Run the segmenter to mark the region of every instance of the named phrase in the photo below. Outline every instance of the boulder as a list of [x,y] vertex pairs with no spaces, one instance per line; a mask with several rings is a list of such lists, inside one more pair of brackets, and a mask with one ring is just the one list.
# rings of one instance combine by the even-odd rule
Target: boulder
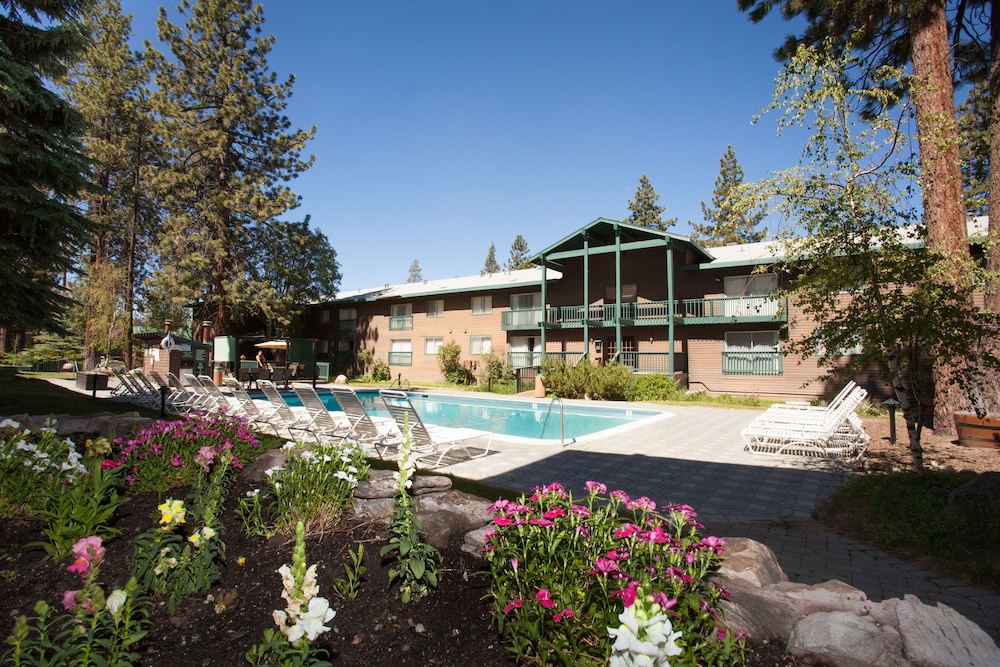
[[968,481],[957,487],[950,493],[947,506],[949,514],[958,517],[977,519],[985,517],[995,517],[1000,515],[1000,472],[987,472],[977,475]]
[[735,538],[725,537],[725,560],[717,575],[724,587],[728,582],[739,580],[758,587],[788,581],[787,575],[782,570],[773,551],[762,543],[746,538]]
[[[368,479],[360,483],[355,492],[355,497],[361,499],[392,498],[397,494],[397,488],[393,470],[374,469],[370,470]],[[409,492],[414,496],[419,496],[431,493],[440,493],[450,491],[452,484],[451,479],[445,476],[437,475],[415,475]]]
[[902,640],[895,628],[881,626],[870,617],[858,616],[849,611],[816,612],[805,617],[797,623],[790,634],[787,645],[788,652],[809,662],[819,662],[832,667],[905,667],[909,664],[902,654]]
[[903,642],[903,646],[913,665],[920,667],[963,667],[985,665],[1000,665],[1000,651],[993,640],[977,625],[949,607],[940,603],[936,606],[925,605],[913,595],[906,595],[903,600],[895,605],[898,626]]
[[348,379],[345,374],[340,374],[335,377],[334,384],[341,385],[348,385]]

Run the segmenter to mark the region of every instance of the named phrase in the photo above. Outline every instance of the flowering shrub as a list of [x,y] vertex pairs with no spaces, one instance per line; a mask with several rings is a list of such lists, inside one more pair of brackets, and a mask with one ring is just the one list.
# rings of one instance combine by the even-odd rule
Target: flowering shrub
[[45,497],[37,492],[45,487],[70,484],[87,471],[81,456],[72,440],[58,438],[53,422],[35,432],[28,429],[21,430],[19,423],[5,418],[0,424],[0,516],[8,516],[44,508]]
[[330,608],[328,599],[318,596],[319,590],[316,580],[316,564],[307,567],[305,552],[305,525],[299,521],[296,526],[296,539],[292,566],[282,565],[278,571],[282,578],[283,590],[281,597],[287,602],[285,610],[275,610],[272,615],[278,631],[271,629],[265,631],[264,641],[250,650],[245,657],[251,665],[311,665],[315,667],[327,666],[332,664],[322,659],[329,655],[325,649],[315,647],[311,644],[321,634],[331,629],[326,623],[333,619],[336,612]]
[[288,454],[286,464],[265,470],[266,482],[264,489],[252,489],[241,499],[237,511],[243,519],[245,532],[249,535],[269,536],[277,532],[291,531],[299,521],[309,524],[317,522],[336,522],[353,506],[354,498],[353,493],[359,482],[367,477],[369,467],[364,450],[357,443],[346,442],[341,445],[317,444],[311,449],[296,451],[296,443],[286,443]]
[[608,491],[602,483],[587,482],[588,497],[577,503],[558,483],[535,489],[533,494],[515,501],[499,500],[492,506],[494,529],[487,533],[484,553],[490,569],[495,622],[515,653],[536,664],[605,665],[612,657],[617,665],[667,665],[674,654],[679,657],[673,664],[731,664],[742,659],[742,645],[726,633],[716,632],[715,619],[724,591],[706,579],[719,568],[724,541],[715,537],[699,538],[695,512],[689,506],[675,505],[657,513],[655,503],[647,498],[630,499],[624,491]]
[[53,607],[40,600],[35,606],[35,617],[20,616],[7,642],[10,647],[0,658],[2,665],[129,665],[138,663],[140,655],[130,649],[147,634],[145,605],[137,597],[135,579],[130,580],[125,589],[116,589],[107,597],[96,581],[105,550],[99,537],[89,536],[78,541],[71,549],[76,559],[66,570],[82,577],[83,583],[81,589],[64,591],[62,602],[65,613],[58,616]]
[[119,451],[118,455],[105,461],[105,468],[123,467],[125,482],[133,492],[152,490],[162,491],[173,486],[192,484],[206,465],[206,456],[229,451],[233,468],[241,468],[244,462],[256,457],[260,442],[243,418],[227,414],[221,410],[208,414],[197,414],[170,421],[159,420],[152,426],[138,432],[134,438],[127,440],[118,438],[114,442]]
[[[195,457],[199,467],[190,496],[190,507],[180,500],[170,499],[159,505],[159,525],[135,539],[132,569],[141,589],[157,596],[169,595],[168,603],[171,613],[183,598],[191,594],[206,592],[221,576],[219,563],[225,559],[225,544],[219,534],[222,526],[219,516],[228,489],[229,473],[235,459],[230,449],[215,450],[204,446]],[[182,527],[185,523],[192,527],[186,538]]]

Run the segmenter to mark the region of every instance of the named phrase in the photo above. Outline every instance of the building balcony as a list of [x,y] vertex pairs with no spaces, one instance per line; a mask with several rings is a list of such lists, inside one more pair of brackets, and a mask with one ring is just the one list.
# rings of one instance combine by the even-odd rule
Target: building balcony
[[[672,308],[669,301],[643,301],[620,304],[620,321],[623,326],[667,326],[672,315],[676,324],[708,324],[774,322],[787,321],[786,299],[769,296],[752,296],[748,297],[724,297],[676,300]],[[551,329],[582,328],[585,322],[592,328],[608,328],[616,326],[616,304],[550,307],[545,310],[544,327]]]
[[509,310],[501,313],[501,328],[505,331],[528,330],[539,330],[543,317],[544,309],[537,308],[535,309]]
[[716,324],[766,322],[787,322],[787,299],[764,295],[763,296],[729,297],[719,297],[696,299],[686,299],[680,302],[680,307],[677,312],[684,324]]
[[779,351],[724,351],[722,359],[722,374],[733,375],[771,376],[783,374],[783,354]]
[[389,331],[412,330],[413,326],[413,318],[411,314],[407,316],[391,316],[389,319]]

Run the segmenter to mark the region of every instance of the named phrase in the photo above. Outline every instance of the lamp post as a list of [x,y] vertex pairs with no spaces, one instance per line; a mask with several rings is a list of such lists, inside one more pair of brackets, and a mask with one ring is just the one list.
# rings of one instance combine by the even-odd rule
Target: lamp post
[[893,398],[890,398],[883,401],[882,404],[887,407],[889,413],[890,429],[890,435],[889,439],[891,444],[895,444],[897,439],[895,417],[896,408],[900,405],[900,402]]

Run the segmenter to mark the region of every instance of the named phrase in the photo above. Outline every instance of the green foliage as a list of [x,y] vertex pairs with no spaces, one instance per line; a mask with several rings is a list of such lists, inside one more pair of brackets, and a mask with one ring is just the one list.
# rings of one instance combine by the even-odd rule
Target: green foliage
[[831,499],[818,510],[818,519],[838,531],[933,567],[946,576],[969,580],[973,583],[1000,593],[1000,576],[996,555],[1000,549],[1000,526],[995,515],[985,509],[979,516],[960,517],[948,511],[948,497],[954,489],[973,478],[972,474],[928,470],[919,475],[909,472],[867,475],[851,480],[839,487]]
[[558,397],[575,399],[588,397],[597,400],[625,400],[632,380],[630,367],[613,362],[595,366],[584,360],[574,366],[567,365],[563,360],[552,361],[548,357],[542,361],[542,372],[544,376],[547,393]]
[[702,201],[701,206],[706,224],[692,224],[691,239],[711,245],[741,244],[762,241],[766,236],[766,229],[757,231],[756,226],[766,217],[766,210],[747,211],[742,209],[737,205],[739,189],[743,182],[743,171],[731,146],[727,146],[727,150],[720,160],[720,173],[715,182],[711,208]]
[[480,369],[476,379],[478,388],[483,391],[489,390],[495,393],[513,393],[515,384],[514,369],[508,365],[503,357],[490,353],[483,355],[480,359]]
[[[227,492],[234,458],[228,449],[222,449],[210,457],[204,455],[187,504],[177,500],[169,499],[158,507],[160,515],[158,526],[136,538],[131,567],[140,589],[159,597],[166,597],[171,614],[183,599],[193,594],[206,592],[221,577],[220,564],[225,558],[225,544],[221,536],[222,523],[219,517]],[[189,513],[193,529],[185,538],[181,526],[186,523]]]
[[678,385],[672,377],[656,374],[642,374],[633,376],[625,398],[629,401],[645,401],[650,402],[670,400],[675,398],[679,392]]
[[149,286],[157,300],[178,303],[203,298],[217,308],[216,332],[229,333],[232,322],[256,314],[271,322],[287,325],[284,309],[305,296],[300,286],[326,293],[340,275],[324,235],[308,230],[308,222],[282,223],[277,220],[299,205],[299,198],[287,184],[310,166],[313,158],[301,155],[314,130],[293,130],[285,113],[295,77],[279,79],[267,63],[275,38],[261,35],[264,23],[263,6],[244,0],[223,0],[211,3],[185,3],[178,9],[185,25],[172,25],[163,7],[157,23],[159,40],[170,50],[168,56],[149,50],[157,68],[151,104],[158,122],[154,132],[170,159],[145,179],[166,211],[157,248],[161,260]]
[[345,578],[335,578],[333,582],[334,589],[342,599],[355,599],[359,592],[361,583],[368,569],[363,565],[364,549],[363,544],[359,544],[357,551],[347,551],[351,561],[345,564]]
[[437,549],[421,539],[422,526],[415,514],[414,504],[409,492],[416,469],[416,463],[412,455],[409,428],[404,428],[403,441],[399,447],[396,506],[389,524],[389,540],[380,550],[380,557],[391,556],[395,563],[389,570],[389,585],[399,585],[400,598],[403,603],[419,600],[439,585],[438,568],[440,554]]
[[991,103],[988,80],[984,79],[973,85],[957,113],[962,163],[962,170],[966,209],[970,215],[984,215],[988,213],[989,184],[989,171]]
[[439,367],[446,381],[453,384],[464,385],[471,384],[474,379],[472,372],[461,363],[461,347],[453,340],[442,346],[438,352],[438,359]]
[[578,503],[558,483],[541,487],[515,501],[499,500],[491,508],[495,530],[487,534],[485,551],[496,625],[512,652],[528,664],[607,665],[613,644],[607,630],[619,627],[619,615],[649,594],[660,607],[671,611],[663,632],[679,631],[676,643],[683,651],[678,664],[726,665],[739,663],[743,647],[731,637],[719,642],[715,623],[723,593],[708,580],[720,567],[723,541],[714,537],[700,538],[694,511],[688,506],[671,506],[658,513],[649,498],[630,499],[623,491],[608,492],[603,484],[587,481],[588,497]]
[[72,485],[87,471],[73,441],[60,439],[56,434],[53,422],[36,433],[26,429],[20,429],[19,423],[6,419],[0,422],[0,516],[7,517],[50,510],[49,499],[58,496],[63,485]]
[[131,579],[124,589],[115,589],[108,597],[96,582],[104,552],[99,539],[91,537],[80,541],[72,548],[79,558],[68,569],[84,578],[81,589],[65,592],[62,603],[67,612],[58,615],[45,600],[38,601],[34,607],[35,616],[20,615],[6,643],[10,646],[0,657],[0,663],[7,665],[67,665],[125,667],[140,663],[140,655],[134,647],[148,632],[147,603],[138,593],[135,579]]
[[4,301],[0,314],[0,327],[8,330],[64,332],[62,316],[72,303],[56,277],[74,271],[78,251],[96,229],[75,207],[76,198],[88,188],[89,163],[78,140],[86,125],[78,111],[54,92],[50,82],[61,77],[86,44],[87,32],[78,24],[83,3],[78,0],[14,0],[6,2],[0,28],[3,57],[0,62],[0,135],[0,188],[3,192],[3,212],[0,216],[0,278]]
[[357,356],[367,370],[366,374],[359,379],[364,382],[381,382],[391,380],[391,375],[389,367],[386,362],[373,356],[370,350],[366,349],[362,349]]
[[495,243],[491,243],[482,271],[487,274],[500,272],[501,268],[496,259],[496,252]]
[[641,178],[635,196],[635,201],[628,201],[628,209],[631,213],[624,219],[627,223],[659,230],[666,230],[675,224],[678,219],[674,218],[663,221],[662,216],[665,208],[656,204],[660,197],[649,182],[648,177],[644,174]]
[[87,473],[76,477],[72,483],[59,485],[48,483],[35,488],[44,498],[44,507],[37,512],[45,520],[46,526],[42,529],[47,541],[39,544],[56,560],[70,555],[72,546],[81,539],[88,536],[97,536],[104,539],[121,533],[111,525],[115,512],[128,498],[119,495],[116,488],[120,475],[116,469],[104,470],[99,461],[91,460],[87,465]]
[[341,445],[319,443],[308,449],[297,449],[294,443],[287,444],[288,457],[284,465],[270,468],[265,471],[266,481],[264,489],[255,489],[248,492],[245,498],[240,499],[237,511],[243,519],[245,534],[270,536],[276,533],[288,533],[299,523],[328,525],[337,523],[354,504],[353,493],[359,482],[366,478],[369,470],[365,451],[359,446],[348,441]]
[[407,283],[416,283],[423,280],[420,266],[418,260],[414,259],[409,268],[408,274]]
[[530,251],[527,242],[522,235],[518,234],[512,244],[510,250],[510,255],[505,265],[507,271],[526,269],[530,268],[534,265],[529,261]]

